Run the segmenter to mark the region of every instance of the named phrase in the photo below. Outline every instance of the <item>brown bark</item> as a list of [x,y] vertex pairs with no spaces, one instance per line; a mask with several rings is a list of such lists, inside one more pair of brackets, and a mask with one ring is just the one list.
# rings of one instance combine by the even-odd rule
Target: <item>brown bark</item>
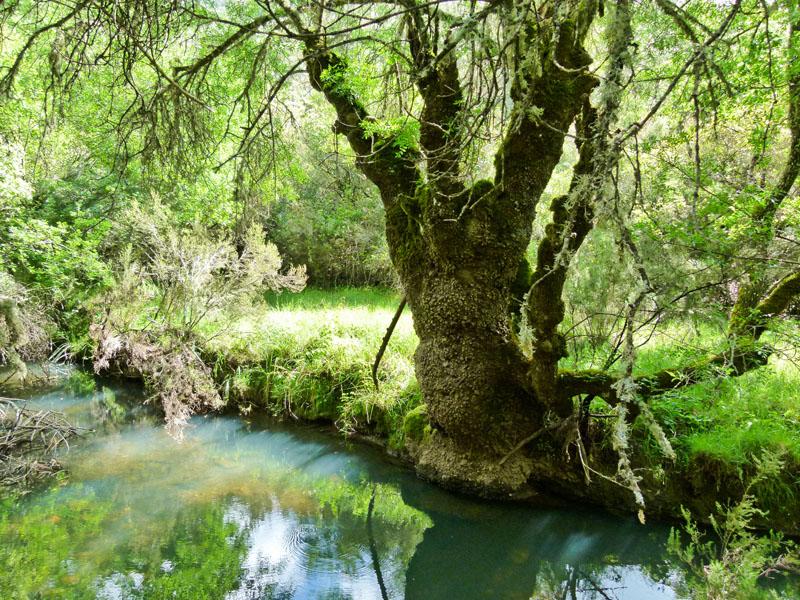
[[566,133],[596,82],[583,68],[590,62],[575,31],[567,24],[562,32],[565,36],[541,74],[527,80],[524,93],[516,91],[515,125],[506,136],[496,160],[498,173],[494,185],[484,181],[465,193],[446,196],[447,187],[431,185],[418,194],[418,209],[423,241],[412,261],[393,253],[411,307],[420,343],[415,355],[416,371],[432,424],[440,433],[438,440],[422,451],[420,471],[455,487],[504,491],[518,489],[531,471],[527,457],[515,455],[512,461],[500,462],[500,458],[529,432],[541,426],[550,398],[538,398],[530,383],[529,366],[512,336],[510,318],[513,287],[528,244],[536,205],[561,155]]
[[551,403],[556,413],[563,418],[573,411],[571,399],[559,393],[557,374],[559,360],[566,355],[565,341],[558,329],[566,314],[562,294],[572,254],[579,248],[592,228],[594,190],[577,190],[584,183],[582,179],[592,174],[596,147],[593,138],[596,113],[586,102],[581,126],[578,131],[583,141],[580,145],[579,160],[575,166],[569,194],[555,198],[551,203],[552,221],[546,228],[545,234],[539,243],[536,268],[533,274],[526,307],[533,336],[536,341],[531,369],[531,377],[537,396]]

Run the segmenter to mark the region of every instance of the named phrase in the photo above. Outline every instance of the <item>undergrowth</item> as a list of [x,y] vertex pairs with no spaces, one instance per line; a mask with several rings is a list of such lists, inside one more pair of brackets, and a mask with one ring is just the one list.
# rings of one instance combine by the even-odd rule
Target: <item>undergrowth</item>
[[[780,519],[794,529],[800,526],[797,491],[800,487],[800,370],[795,353],[798,323],[786,319],[764,337],[776,350],[766,365],[737,377],[722,373],[703,382],[680,388],[649,398],[648,405],[676,453],[673,470],[681,473],[698,494],[719,495],[732,499],[740,498],[748,478],[754,475],[754,464],[751,457],[765,450],[783,455],[784,467],[777,476],[755,484],[752,492],[773,519]],[[638,377],[694,362],[723,351],[728,343],[725,333],[725,319],[663,321],[655,335],[643,328],[636,337],[637,351],[634,375]],[[570,341],[570,356],[561,361],[562,367],[571,369],[602,368],[614,351],[614,339],[594,340],[576,337]],[[664,459],[658,443],[641,422],[633,430],[644,464],[661,465]],[[610,413],[610,407],[596,399],[592,404],[591,413]]]
[[[228,408],[245,413],[256,410],[283,417],[332,422],[341,432],[372,435],[386,440],[395,451],[425,436],[424,407],[414,373],[413,356],[417,343],[409,310],[399,321],[378,370],[379,390],[374,387],[370,370],[384,334],[401,298],[394,290],[343,288],[330,290],[308,289],[298,293],[268,293],[262,302],[234,315],[215,313],[201,322],[196,332],[203,342],[203,359],[212,369]],[[677,455],[672,467],[701,488],[711,482],[731,498],[741,497],[744,479],[753,474],[751,456],[765,449],[782,452],[786,466],[781,475],[755,487],[753,492],[774,515],[793,521],[797,515],[787,513],[785,507],[797,505],[796,491],[800,484],[800,371],[785,353],[777,352],[766,366],[739,377],[721,377],[652,398],[648,403]],[[640,375],[716,352],[725,335],[715,323],[674,322],[662,324],[659,335],[642,338],[635,369]],[[582,368],[596,366],[597,357],[610,352],[610,347],[589,350],[578,348],[561,366]],[[645,459],[658,466],[664,461],[656,442],[642,425],[636,434]],[[592,413],[608,411],[603,402],[593,402]]]
[[717,503],[713,514],[709,515],[711,539],[692,518],[689,512],[682,508],[684,522],[683,531],[672,528],[668,546],[671,555],[687,566],[686,597],[698,600],[744,600],[790,598],[783,590],[770,589],[761,585],[765,579],[797,571],[798,559],[794,542],[785,539],[778,533],[771,532],[767,535],[756,535],[753,531],[754,519],[765,517],[767,512],[759,505],[757,490],[781,475],[786,466],[782,454],[765,450],[759,455],[750,455],[754,473],[747,478],[741,500],[728,506]]

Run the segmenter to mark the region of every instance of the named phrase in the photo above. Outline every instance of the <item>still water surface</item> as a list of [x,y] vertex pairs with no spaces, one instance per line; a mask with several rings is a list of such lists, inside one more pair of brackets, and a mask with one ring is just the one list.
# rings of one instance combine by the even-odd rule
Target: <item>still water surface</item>
[[355,445],[310,427],[277,425],[266,420],[229,417],[194,418],[181,444],[168,437],[157,417],[141,407],[141,389],[109,383],[103,392],[76,395],[61,389],[30,398],[29,407],[63,410],[76,423],[97,429],[63,457],[71,476],[17,502],[0,504],[0,598],[42,598],[323,599],[412,599],[435,600],[561,598],[640,600],[675,598],[676,575],[665,559],[666,528],[590,511],[541,509],[474,502],[417,480],[411,472],[392,464],[376,449]]

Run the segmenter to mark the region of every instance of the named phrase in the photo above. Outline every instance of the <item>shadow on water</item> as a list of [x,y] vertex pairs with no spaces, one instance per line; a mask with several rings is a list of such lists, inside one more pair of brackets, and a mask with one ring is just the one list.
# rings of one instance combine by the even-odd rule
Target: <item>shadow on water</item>
[[141,406],[142,392],[136,387],[116,384],[93,394],[73,395],[62,388],[30,399],[31,406],[62,410],[80,425],[95,427],[97,433],[76,445],[64,459],[70,478],[23,498],[0,503],[0,598],[303,598],[410,599],[529,598],[535,593],[561,598],[675,598],[669,583],[677,577],[664,559],[667,530],[591,512],[486,504],[455,496],[420,481],[404,469],[390,464],[374,449],[353,446],[310,427],[285,427],[262,421],[227,417],[195,418],[182,444],[168,437],[156,415]]

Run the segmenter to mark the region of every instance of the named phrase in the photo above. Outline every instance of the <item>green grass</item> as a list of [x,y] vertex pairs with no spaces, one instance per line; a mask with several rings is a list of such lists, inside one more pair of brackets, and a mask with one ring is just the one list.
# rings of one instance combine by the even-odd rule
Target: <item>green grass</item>
[[[666,368],[680,366],[722,350],[725,346],[725,322],[721,314],[718,318],[695,321],[671,321],[659,323],[654,333],[650,327],[637,333],[634,340],[637,347],[636,354],[635,375],[651,374]],[[601,368],[612,351],[612,340],[604,338],[593,344],[589,343],[581,328],[577,328],[577,343],[568,340],[569,355],[560,362],[560,366],[565,369],[580,369]],[[617,359],[612,368],[622,370],[622,364]],[[567,322],[565,329],[570,328]]]
[[[778,323],[777,331],[765,334],[764,341],[773,345],[777,351],[766,365],[738,377],[719,377],[653,397],[647,401],[677,455],[675,467],[685,481],[691,481],[698,493],[718,494],[722,497],[741,491],[741,482],[754,473],[754,459],[766,450],[782,456],[786,467],[780,477],[754,490],[761,507],[769,510],[771,515],[796,525],[800,515],[796,490],[800,489],[800,369],[794,361],[800,324],[789,320]],[[659,324],[656,333],[640,332],[636,339],[637,348],[634,375],[641,377],[671,368],[677,369],[728,349],[725,314],[716,314],[701,320],[675,320]],[[611,352],[611,343],[601,337],[591,344],[588,337],[577,337],[569,346],[572,355],[562,360],[561,366],[568,369],[599,368]],[[634,440],[641,453],[640,458],[648,464],[662,464],[662,451],[646,427],[636,425]],[[605,403],[594,402],[593,411],[609,410]],[[621,370],[622,366],[619,361],[611,368]]]
[[736,378],[723,378],[688,387],[654,399],[652,405],[657,418],[684,449],[687,455],[703,455],[717,458],[732,464],[743,464],[749,462],[751,456],[766,448],[785,453],[793,461],[800,464],[800,370],[785,359],[772,357],[768,365]]
[[303,418],[333,421],[343,431],[369,433],[388,438],[391,445],[399,448],[404,443],[403,423],[406,415],[421,403],[413,367],[413,353],[417,343],[409,310],[405,312],[398,323],[380,366],[379,374],[380,390],[375,390],[371,377],[371,367],[385,332],[399,303],[398,293],[388,290],[346,288],[334,290],[308,290],[295,294],[270,295],[266,302],[223,328],[221,321],[210,321],[204,325],[204,333],[211,338],[208,349],[217,359],[225,373],[225,389],[230,400],[246,410],[253,408],[265,408],[277,414],[292,414]]
[[[721,377],[666,393],[649,400],[659,422],[685,458],[694,455],[712,456],[733,464],[744,464],[763,447],[787,453],[788,457],[800,463],[800,369],[787,357],[780,358],[780,353],[772,356],[767,365],[738,377]],[[655,334],[640,334],[636,341],[643,345],[637,349],[634,375],[644,376],[666,369],[680,367],[725,350],[727,344],[723,318],[699,322],[675,321],[661,324]],[[604,342],[592,348],[582,345],[561,363],[564,368],[588,368],[598,366],[610,353],[610,343]],[[764,336],[781,350],[791,353],[792,349],[775,337]]]
[[327,310],[333,308],[344,308],[385,309],[394,312],[399,304],[401,297],[400,293],[395,290],[382,288],[364,288],[343,287],[331,289],[316,289],[308,288],[299,293],[278,293],[270,292],[265,296],[267,304],[271,307],[278,309],[291,310]]

